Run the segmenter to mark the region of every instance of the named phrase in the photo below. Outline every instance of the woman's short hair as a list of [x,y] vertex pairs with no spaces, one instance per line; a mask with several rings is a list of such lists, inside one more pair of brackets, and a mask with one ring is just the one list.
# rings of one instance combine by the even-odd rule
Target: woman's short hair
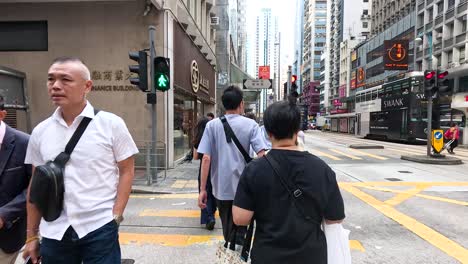
[[289,101],[282,101],[274,103],[267,108],[264,114],[263,119],[264,125],[267,132],[272,134],[275,138],[279,140],[284,139],[291,139],[295,133],[297,133],[300,129],[300,125],[301,117],[300,112],[297,106],[293,102]]
[[226,110],[234,110],[238,108],[241,103],[243,99],[243,93],[241,89],[238,87],[233,85],[228,87],[223,91],[222,100],[223,105]]

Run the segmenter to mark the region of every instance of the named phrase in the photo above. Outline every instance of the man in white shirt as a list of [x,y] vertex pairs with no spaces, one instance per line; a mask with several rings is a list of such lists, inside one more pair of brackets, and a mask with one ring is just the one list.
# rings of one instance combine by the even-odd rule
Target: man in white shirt
[[93,118],[72,153],[64,171],[64,181],[65,187],[63,211],[58,219],[48,222],[42,219],[40,211],[28,198],[27,209],[28,216],[26,245],[23,257],[31,257],[33,263],[37,263],[39,256],[39,232],[42,238],[40,247],[41,263],[46,264],[76,263],[93,264],[116,264],[122,262],[118,237],[118,226],[123,219],[123,213],[129,198],[134,172],[134,156],[138,150],[123,120],[114,114],[102,111],[95,115],[93,106],[87,101],[86,96],[91,90],[93,85],[88,68],[78,58],[60,58],[55,60],[49,69],[47,85],[50,98],[57,108],[53,115],[41,123],[34,129],[29,142],[25,163],[33,165],[33,178],[35,177],[34,168],[54,159],[59,153],[63,152],[67,143],[84,117]]

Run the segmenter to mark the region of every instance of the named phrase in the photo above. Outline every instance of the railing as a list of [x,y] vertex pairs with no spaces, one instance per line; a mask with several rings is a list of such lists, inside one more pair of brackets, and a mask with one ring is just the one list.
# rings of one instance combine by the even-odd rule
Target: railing
[[453,17],[455,13],[455,12],[454,8],[452,8],[446,12],[445,19],[447,20]]
[[435,25],[437,25],[443,22],[443,14],[439,14],[435,19]]
[[437,43],[434,43],[433,46],[433,51],[434,53],[437,52],[442,49],[442,41],[441,41]]
[[456,42],[454,43],[458,43],[457,44],[461,42],[466,40],[466,32],[461,34],[457,36],[456,37]]
[[454,41],[454,40],[455,39],[452,38],[444,40],[444,48],[447,48],[453,45]]
[[156,153],[152,153],[152,143],[149,141],[135,141],[138,147],[140,152],[135,156],[135,174],[134,183],[143,183],[149,185],[158,182],[158,177],[162,180],[166,180],[168,165],[167,167],[166,144],[163,142],[158,142],[156,149]]
[[433,3],[433,0],[427,0],[426,6],[428,6]]
[[432,20],[431,22],[427,23],[425,26],[425,31],[429,31],[432,30],[433,24]]
[[422,35],[420,34],[424,33],[424,26],[420,26],[422,27],[418,28],[417,33],[418,35]]

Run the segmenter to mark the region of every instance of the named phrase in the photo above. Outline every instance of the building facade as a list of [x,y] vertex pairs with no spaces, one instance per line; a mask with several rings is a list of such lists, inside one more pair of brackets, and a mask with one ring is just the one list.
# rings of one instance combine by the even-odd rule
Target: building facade
[[382,32],[387,28],[399,21],[414,11],[416,4],[416,0],[400,0],[396,1],[392,0],[364,0],[364,2],[372,1],[371,27],[371,35],[376,35]]
[[450,106],[447,105],[446,110],[451,112],[456,117],[454,121],[459,123],[465,127],[464,131],[464,144],[468,144],[468,129],[466,129],[466,121],[463,121],[467,114],[468,101],[465,100],[468,93],[468,71],[467,48],[468,46],[467,33],[468,2],[459,0],[441,1],[437,2],[419,0],[417,7],[417,36],[420,40],[418,44],[416,55],[416,69],[420,71],[431,69],[447,70],[449,73],[450,85],[453,90],[453,95],[450,101]]
[[[61,56],[75,56],[80,58],[89,66],[94,84],[88,99],[97,108],[115,113],[124,119],[140,150],[144,153],[152,137],[150,107],[146,102],[146,94],[130,84],[128,78],[132,77],[127,66],[134,64],[128,57],[128,52],[148,49],[150,44],[148,30],[149,26],[156,26],[155,46],[157,56],[169,57],[171,70],[171,89],[166,92],[157,92],[157,127],[158,167],[172,167],[175,161],[183,157],[190,150],[193,137],[193,128],[198,117],[214,110],[215,105],[216,87],[215,31],[210,24],[210,18],[213,14],[213,1],[166,1],[163,6],[142,0],[134,1],[54,1],[42,0],[31,3],[21,3],[13,0],[0,5],[0,34],[13,34],[0,36],[3,39],[10,39],[0,49],[0,66],[7,67],[24,73],[30,126],[32,128],[50,115],[54,109],[49,100],[45,84],[47,79],[47,70],[54,58]],[[33,36],[25,36],[23,32],[35,32]]]

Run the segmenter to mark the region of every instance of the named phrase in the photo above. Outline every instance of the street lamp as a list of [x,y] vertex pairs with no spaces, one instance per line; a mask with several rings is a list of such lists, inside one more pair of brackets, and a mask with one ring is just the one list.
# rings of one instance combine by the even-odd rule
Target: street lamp
[[278,36],[278,42],[275,42],[274,45],[277,46],[278,46],[278,57],[277,82],[276,89],[273,90],[274,94],[274,101],[278,101],[278,94],[280,94],[280,82],[281,76],[280,78],[281,60],[281,34],[279,31]]

